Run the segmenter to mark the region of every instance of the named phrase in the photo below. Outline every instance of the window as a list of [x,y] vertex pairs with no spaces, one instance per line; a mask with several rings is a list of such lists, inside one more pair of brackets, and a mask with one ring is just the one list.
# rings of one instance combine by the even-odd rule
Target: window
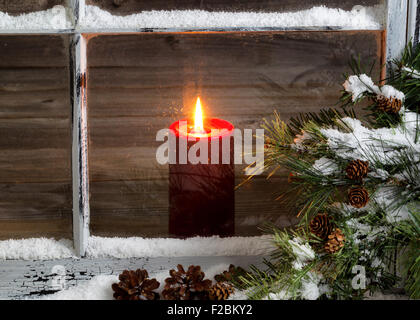
[[[415,34],[413,24],[409,22],[409,32],[400,20],[407,8],[390,0],[387,10],[380,0],[363,1],[363,5],[376,7],[377,12],[389,11],[387,21],[367,21],[361,31],[345,25],[331,26],[283,25],[276,19],[270,27],[267,19],[246,20],[250,24],[238,25],[217,15],[221,10],[237,11],[278,12],[300,10],[323,4],[350,10],[358,1],[315,0],[303,2],[294,0],[264,1],[133,1],[90,0],[68,2],[67,8],[73,15],[66,14],[65,1],[40,1],[0,2],[0,10],[11,14],[0,27],[0,238],[38,236],[73,237],[81,255],[88,234],[112,236],[140,236],[155,237],[168,236],[168,168],[157,163],[155,158],[157,130],[167,127],[174,121],[191,113],[196,95],[201,95],[206,112],[230,121],[238,128],[259,128],[262,117],[270,117],[275,109],[285,118],[334,104],[337,100],[337,86],[352,54],[361,54],[362,61],[390,59],[405,43],[407,34]],[[288,188],[287,180],[279,175],[268,181],[262,175],[237,190],[235,196],[235,232],[238,236],[259,234],[258,226],[267,220],[284,225],[293,223],[293,209],[274,199],[279,192]],[[149,20],[145,10],[201,9],[215,13],[200,28],[199,23],[182,25],[191,20],[184,14],[165,20],[162,15]],[[43,10],[42,16],[18,18],[17,14]],[[241,166],[236,167],[236,184],[244,179]],[[402,40],[387,47],[385,37]],[[378,77],[383,70],[377,63],[374,72]],[[142,12],[142,19],[127,15]],[[383,25],[392,25],[387,34]],[[107,19],[106,11],[115,15]],[[208,26],[209,21],[218,27]]]

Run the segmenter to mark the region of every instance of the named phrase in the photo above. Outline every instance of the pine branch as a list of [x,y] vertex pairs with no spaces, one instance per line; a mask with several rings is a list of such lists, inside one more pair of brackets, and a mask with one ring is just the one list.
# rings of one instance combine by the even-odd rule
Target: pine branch
[[418,206],[410,212],[411,220],[402,222],[396,229],[402,237],[403,236],[408,244],[403,243],[404,253],[400,260],[402,260],[405,268],[405,273],[407,277],[406,284],[406,288],[409,293],[411,298],[416,299],[420,299],[420,228],[420,207]]
[[333,126],[336,122],[336,120],[344,117],[357,118],[355,111],[352,108],[348,110],[344,108],[340,111],[337,109],[330,108],[320,110],[319,113],[312,113],[314,112],[306,113],[301,113],[295,118],[292,117],[288,126],[291,134],[295,136],[302,133],[302,130],[306,127],[308,123],[312,123],[318,127]]
[[[416,75],[420,70],[420,46],[413,46],[411,41],[405,48],[401,58],[392,61],[396,68],[391,72],[387,82],[388,84],[393,86],[404,93],[406,97],[405,102],[405,107],[412,111],[419,113],[420,89],[420,79]],[[412,70],[411,72],[406,69]]]

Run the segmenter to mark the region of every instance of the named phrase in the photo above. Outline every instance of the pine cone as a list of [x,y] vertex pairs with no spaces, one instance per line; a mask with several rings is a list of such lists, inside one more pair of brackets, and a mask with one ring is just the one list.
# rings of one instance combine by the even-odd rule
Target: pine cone
[[388,98],[384,96],[378,95],[375,99],[376,104],[378,109],[381,111],[392,114],[395,114],[399,112],[402,106],[402,101],[396,98]]
[[124,270],[119,276],[120,283],[114,283],[112,286],[114,293],[113,295],[115,299],[120,300],[159,300],[159,294],[153,291],[159,287],[160,283],[155,279],[148,279],[148,274],[146,270],[137,269],[139,270],[133,271]]
[[361,180],[367,176],[369,168],[369,162],[367,161],[357,160],[353,160],[348,164],[346,169],[347,177],[352,180]]
[[318,215],[314,217],[311,221],[309,226],[310,228],[311,233],[324,240],[325,240],[332,231],[334,227],[334,225],[331,221],[331,217],[330,217],[326,214],[318,214]]
[[218,282],[209,289],[209,299],[212,300],[219,300],[217,301],[223,300],[227,300],[232,293],[233,295],[234,290],[232,286],[226,283]]
[[227,282],[231,283],[234,282],[239,285],[243,284],[242,283],[242,281],[238,278],[241,276],[246,276],[247,272],[243,268],[239,267],[235,267],[232,263],[229,267],[228,271],[223,271],[223,273],[219,274],[214,277],[217,282]]
[[361,208],[366,206],[369,200],[369,195],[367,191],[367,190],[362,187],[355,187],[357,188],[350,189],[348,193],[348,200],[350,205],[356,208]]
[[329,235],[328,236],[328,240],[325,245],[325,250],[329,253],[333,253],[338,252],[343,246],[344,248],[345,237],[342,231],[338,228],[337,228]]
[[205,275],[201,270],[201,266],[190,266],[186,272],[181,264],[177,266],[178,271],[170,270],[170,277],[165,280],[165,288],[162,292],[163,297],[168,300],[202,300],[206,299],[208,295],[208,291],[212,283],[210,279],[204,279]]

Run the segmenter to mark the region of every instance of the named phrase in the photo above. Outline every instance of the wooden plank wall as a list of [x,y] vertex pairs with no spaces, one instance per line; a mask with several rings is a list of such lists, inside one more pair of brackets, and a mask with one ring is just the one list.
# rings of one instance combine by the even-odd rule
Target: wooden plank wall
[[383,2],[383,0],[307,0],[303,1],[299,0],[152,0],[87,0],[86,3],[96,5],[113,13],[122,15],[149,10],[174,10],[197,9],[212,11],[263,11],[267,12],[274,11],[296,11],[310,8],[314,6],[325,5],[334,8],[340,8],[348,10],[352,9],[356,5],[361,5],[372,6]]
[[[168,167],[156,164],[155,153],[158,144],[155,140],[157,131],[170,125],[172,121],[191,114],[196,96],[201,95],[206,116],[216,116],[231,121],[237,128],[259,128],[262,118],[270,116],[277,109],[285,120],[302,112],[317,111],[322,107],[334,105],[339,97],[344,72],[349,71],[348,64],[351,55],[360,54],[362,61],[380,60],[383,55],[383,31],[307,32],[241,32],[219,33],[146,33],[119,35],[88,36],[88,106],[91,209],[91,232],[97,235],[130,235],[167,236],[168,210]],[[267,181],[263,175],[236,191],[236,231],[238,235],[259,234],[257,227],[262,221],[270,220],[284,226],[292,222],[294,213],[275,199],[279,192],[287,188],[286,174]],[[244,179],[238,167],[237,184]],[[375,71],[379,75],[379,63]]]
[[12,0],[0,0],[0,11],[6,12],[12,15],[16,15],[24,13],[45,10],[51,8],[56,5],[65,5],[66,0],[18,0],[20,1]]
[[71,238],[71,213],[72,209],[71,176],[71,143],[70,120],[71,110],[69,98],[69,35],[0,35],[0,238],[40,236],[51,236]]

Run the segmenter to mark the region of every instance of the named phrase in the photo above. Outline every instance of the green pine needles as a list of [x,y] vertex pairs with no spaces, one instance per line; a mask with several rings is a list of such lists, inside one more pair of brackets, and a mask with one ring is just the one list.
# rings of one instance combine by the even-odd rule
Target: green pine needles
[[[354,74],[346,76],[339,108],[301,115],[285,124],[276,112],[272,120],[265,120],[265,168],[269,173],[269,177],[280,168],[289,170],[289,191],[279,197],[296,209],[299,222],[293,229],[284,230],[271,225],[265,229],[272,235],[273,250],[264,270],[253,267],[250,273],[241,278],[241,288],[253,299],[363,299],[378,292],[385,292],[399,286],[401,280],[405,280],[405,292],[413,298],[420,298],[420,144],[419,140],[420,70],[420,46],[414,47],[409,44],[387,79],[375,83],[370,76],[371,70],[363,72],[359,61],[353,60],[351,66]],[[363,117],[357,116],[355,112],[361,109]]]

